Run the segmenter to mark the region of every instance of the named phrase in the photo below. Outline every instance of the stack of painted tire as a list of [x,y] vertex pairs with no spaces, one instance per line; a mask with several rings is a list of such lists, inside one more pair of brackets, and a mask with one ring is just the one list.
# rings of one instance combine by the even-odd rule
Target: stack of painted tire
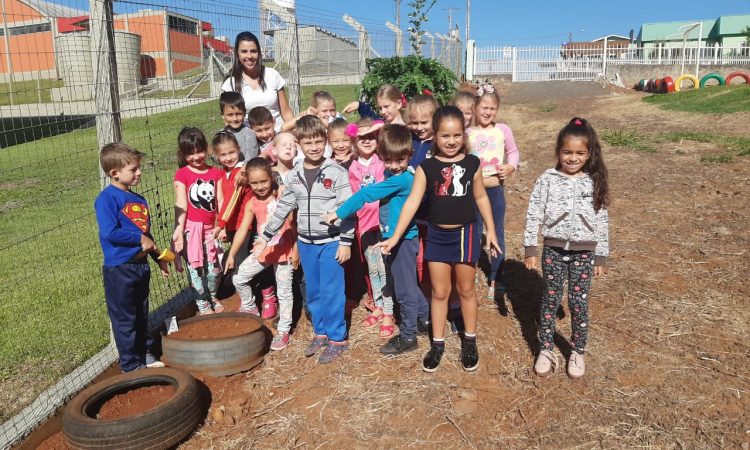
[[687,74],[682,75],[675,80],[670,76],[666,76],[661,79],[641,79],[635,87],[636,90],[645,92],[662,93],[666,93],[679,92],[684,90],[682,86],[683,81],[690,81],[692,85],[692,89],[704,88],[714,84],[708,85],[709,81],[716,80],[718,86],[730,85],[731,81],[735,78],[740,78],[744,80],[745,84],[750,84],[750,76],[746,73],[737,71],[729,74],[726,79],[719,74],[715,73],[710,73],[699,79],[693,75]]

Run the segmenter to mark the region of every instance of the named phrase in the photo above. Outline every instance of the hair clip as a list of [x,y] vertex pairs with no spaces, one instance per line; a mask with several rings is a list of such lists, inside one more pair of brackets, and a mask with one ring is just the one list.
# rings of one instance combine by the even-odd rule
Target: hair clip
[[574,118],[573,124],[579,126],[583,125],[582,121],[581,120],[581,119],[576,118],[575,120]]
[[433,92],[428,89],[423,89],[422,92],[424,95],[433,96]]
[[356,138],[359,128],[357,124],[355,123],[351,123],[350,125],[349,123],[345,129],[345,134],[350,137],[352,138]]
[[406,97],[402,92],[401,97],[401,101],[402,107],[406,107],[407,105],[407,101]]

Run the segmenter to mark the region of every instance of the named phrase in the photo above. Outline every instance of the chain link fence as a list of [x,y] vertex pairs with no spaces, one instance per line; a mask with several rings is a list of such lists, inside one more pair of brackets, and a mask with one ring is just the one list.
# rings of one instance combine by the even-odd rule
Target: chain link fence
[[[66,0],[64,5],[41,0],[3,0],[0,46],[0,248],[3,255],[0,266],[6,290],[0,304],[0,449],[17,442],[73,395],[115,361],[117,353],[112,344],[101,279],[101,253],[92,202],[104,184],[97,159],[101,145],[118,137],[145,153],[141,183],[133,190],[145,196],[151,207],[152,232],[158,245],[168,246],[173,230],[173,196],[172,179],[176,166],[176,137],[182,126],[198,126],[209,136],[222,127],[216,97],[233,61],[232,41],[239,32],[251,31],[260,37],[266,64],[285,75],[293,109],[308,107],[306,92],[321,89],[347,93],[350,98],[339,98],[339,108],[357,96],[357,87],[365,73],[367,58],[391,56],[411,51],[406,38],[398,45],[394,31],[383,23],[316,8],[299,8],[292,14],[265,0],[238,3],[187,1],[145,1]],[[193,298],[186,275],[176,273],[164,280],[154,270],[151,285],[152,326],[157,324]],[[431,32],[422,54],[435,58],[460,75],[462,44],[458,39]],[[102,35],[111,34],[117,63],[108,74],[109,85],[98,86],[100,62],[109,52]],[[110,104],[97,99],[101,90],[117,93]],[[113,17],[91,12],[103,5],[113,8]]]

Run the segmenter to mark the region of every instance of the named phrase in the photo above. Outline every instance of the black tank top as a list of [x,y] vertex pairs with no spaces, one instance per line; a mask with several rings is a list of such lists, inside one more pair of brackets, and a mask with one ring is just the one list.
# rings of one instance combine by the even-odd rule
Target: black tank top
[[427,217],[429,222],[433,224],[452,225],[462,225],[476,221],[475,199],[473,193],[473,178],[480,166],[480,161],[475,155],[466,155],[462,160],[455,162],[444,162],[434,157],[423,161],[420,165],[425,174],[427,182],[426,191],[428,199],[428,206]]

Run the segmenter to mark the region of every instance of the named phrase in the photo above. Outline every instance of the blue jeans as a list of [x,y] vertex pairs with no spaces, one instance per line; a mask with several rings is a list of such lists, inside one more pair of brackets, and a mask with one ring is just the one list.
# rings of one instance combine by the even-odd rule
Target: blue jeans
[[345,315],[345,307],[346,299],[344,285],[344,269],[335,259],[336,253],[340,243],[336,241],[323,244],[309,244],[298,240],[298,246],[300,257],[306,280],[307,305],[312,317],[313,329],[316,335],[327,336],[331,341],[342,342],[346,340],[347,333]]
[[385,292],[392,296],[395,290],[395,297],[400,307],[401,322],[399,327],[401,336],[409,340],[417,336],[417,319],[429,320],[430,316],[429,304],[421,291],[417,278],[417,274],[414,269],[419,248],[418,236],[411,239],[404,239],[392,249],[391,253],[386,260],[388,277]]
[[127,263],[114,266],[103,266],[103,280],[106,304],[119,357],[120,366],[123,372],[129,372],[145,364],[146,353],[155,342],[148,332],[149,296],[150,269],[147,262],[141,263]]
[[[505,252],[504,225],[504,220],[506,205],[503,186],[498,186],[485,189],[489,199],[493,218],[495,226],[495,231],[502,253],[496,257],[490,257],[490,272],[488,280],[491,282],[497,280],[499,275],[499,268],[504,260]],[[477,209],[477,225],[480,237],[483,231],[484,222]]]

